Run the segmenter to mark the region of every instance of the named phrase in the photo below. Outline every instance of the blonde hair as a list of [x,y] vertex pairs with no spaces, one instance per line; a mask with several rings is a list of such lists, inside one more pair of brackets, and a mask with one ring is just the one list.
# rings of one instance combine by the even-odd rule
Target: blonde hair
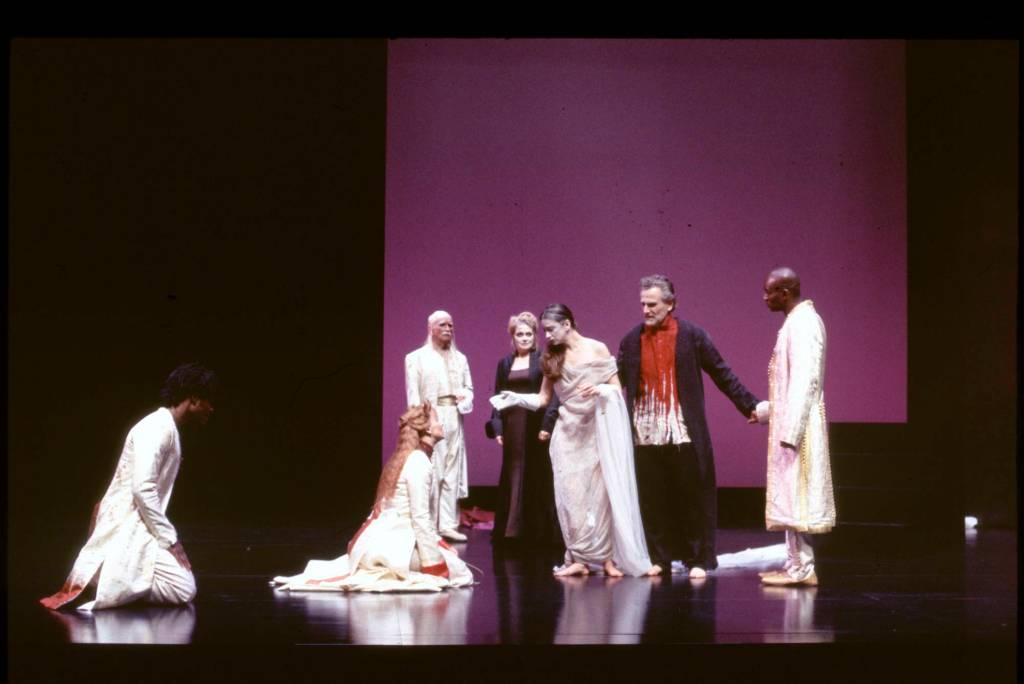
[[516,329],[520,324],[526,325],[534,332],[534,339],[531,351],[536,350],[537,346],[538,319],[530,311],[525,311],[509,318],[508,331],[511,337],[511,344],[513,351],[517,350],[514,337]]

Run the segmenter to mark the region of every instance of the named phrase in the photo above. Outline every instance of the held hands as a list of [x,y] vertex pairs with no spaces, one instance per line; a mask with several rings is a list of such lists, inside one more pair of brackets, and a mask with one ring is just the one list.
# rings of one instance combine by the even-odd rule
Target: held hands
[[188,558],[180,541],[178,541],[167,549],[171,554],[183,568],[191,572],[192,568]]
[[549,440],[551,433],[543,430],[538,433],[538,440],[543,442]]
[[769,422],[770,406],[770,402],[766,400],[763,400],[756,405],[755,409],[751,413],[747,423],[757,423],[766,424]]

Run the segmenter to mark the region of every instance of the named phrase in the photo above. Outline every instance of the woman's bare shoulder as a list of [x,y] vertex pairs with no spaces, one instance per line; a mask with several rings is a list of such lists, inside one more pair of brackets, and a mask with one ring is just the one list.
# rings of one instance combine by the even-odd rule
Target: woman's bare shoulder
[[585,338],[590,354],[592,354],[595,359],[602,359],[610,357],[611,355],[609,350],[605,344],[599,340],[589,338]]

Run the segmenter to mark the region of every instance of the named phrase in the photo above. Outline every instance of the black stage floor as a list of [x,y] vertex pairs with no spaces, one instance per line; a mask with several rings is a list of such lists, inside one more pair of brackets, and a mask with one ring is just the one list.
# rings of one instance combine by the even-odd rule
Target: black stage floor
[[[360,680],[409,675],[490,681],[519,681],[525,677],[552,679],[680,679],[695,675],[717,681],[760,680],[901,681],[910,675],[941,681],[1011,681],[1014,673],[1017,632],[1017,532],[984,529],[950,549],[856,558],[825,555],[818,560],[820,587],[772,588],[760,586],[755,569],[719,570],[699,584],[679,575],[668,578],[552,578],[550,572],[559,552],[494,549],[487,531],[473,530],[460,552],[465,560],[481,570],[475,587],[436,594],[288,594],[269,587],[270,576],[298,572],[308,557],[327,558],[340,554],[348,535],[322,528],[249,528],[225,525],[181,530],[198,577],[199,595],[191,608],[139,607],[83,615],[73,610],[52,613],[37,605],[34,599],[59,587],[75,549],[53,550],[54,568],[9,577],[8,612],[9,680],[18,682],[101,678],[127,681],[134,676],[193,680],[311,678]],[[781,533],[720,529],[719,553],[780,543]]]

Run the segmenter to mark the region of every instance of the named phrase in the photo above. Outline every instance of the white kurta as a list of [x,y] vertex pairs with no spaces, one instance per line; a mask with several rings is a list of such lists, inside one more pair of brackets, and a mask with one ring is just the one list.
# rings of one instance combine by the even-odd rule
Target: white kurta
[[[759,420],[769,423],[769,436],[766,505],[766,525],[769,530],[793,530],[812,533],[828,532],[834,526],[836,515],[831,477],[823,385],[826,347],[826,336],[823,322],[810,300],[804,300],[789,313],[779,332],[769,367],[769,401],[758,407]],[[795,452],[781,448],[781,441],[796,447]]]
[[[435,505],[440,505],[441,511],[434,510],[435,517],[440,516],[439,527],[443,530],[453,529],[458,526],[456,500],[468,497],[468,474],[462,415],[472,412],[473,388],[468,361],[463,353],[451,348],[445,357],[429,343],[408,354],[405,359],[407,406],[419,405],[426,399],[434,406],[444,427],[445,439],[436,445],[433,455],[433,464],[437,475]],[[466,397],[456,406],[437,406],[437,397],[462,394]],[[438,495],[443,500],[436,502]]]
[[[74,599],[98,576],[96,599],[91,607],[97,609],[114,607],[141,599],[150,599],[158,556],[169,555],[168,548],[177,542],[177,533],[166,514],[181,458],[179,434],[170,409],[160,408],[142,419],[129,432],[112,481],[99,505],[95,528],[79,555],[61,591],[42,601],[47,607],[56,608]],[[182,568],[182,574],[192,575]]]
[[438,535],[432,523],[429,506],[433,475],[430,460],[423,451],[415,450],[407,457],[393,495],[383,503],[379,514],[370,516],[349,544],[349,553],[333,560],[310,560],[301,574],[289,577],[275,577],[273,581],[289,591],[361,591],[380,592],[403,591],[439,591],[445,588],[472,585],[473,579],[468,568]]

